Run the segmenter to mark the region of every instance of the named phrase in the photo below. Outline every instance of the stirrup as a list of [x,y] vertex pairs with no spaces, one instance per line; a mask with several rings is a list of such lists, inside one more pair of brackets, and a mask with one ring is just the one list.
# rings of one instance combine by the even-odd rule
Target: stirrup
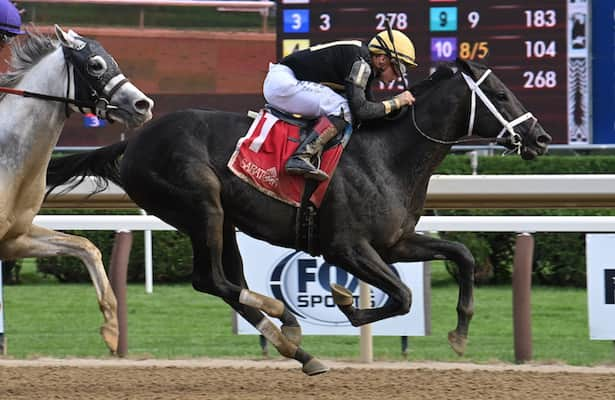
[[308,179],[313,179],[319,181],[323,181],[328,179],[330,177],[325,172],[317,168],[299,156],[293,156],[286,162],[285,169],[286,173],[290,175],[301,175]]
[[319,169],[313,169],[315,170],[310,170],[306,172],[305,172],[303,176],[307,179],[310,179],[315,180],[320,182],[325,181],[329,178],[328,174],[323,171]]

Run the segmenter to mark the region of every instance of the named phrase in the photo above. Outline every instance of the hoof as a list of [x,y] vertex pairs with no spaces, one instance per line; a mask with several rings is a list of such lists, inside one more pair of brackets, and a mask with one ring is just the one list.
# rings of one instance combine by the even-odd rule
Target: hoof
[[354,300],[352,294],[349,290],[342,286],[334,283],[335,284],[331,284],[331,289],[334,301],[336,305],[341,306],[348,306],[352,305]]
[[117,353],[119,338],[119,332],[118,327],[110,324],[104,324],[100,329],[100,333],[105,343],[109,349],[111,353],[115,355]]
[[329,371],[329,368],[322,363],[317,359],[313,358],[303,365],[302,370],[303,372],[309,376],[312,376],[321,374]]
[[281,330],[282,334],[292,343],[298,347],[300,346],[302,339],[302,331],[300,326],[292,326],[282,325]]
[[448,335],[448,340],[450,345],[455,352],[460,356],[464,354],[467,342],[467,337],[459,335],[456,331],[450,331]]

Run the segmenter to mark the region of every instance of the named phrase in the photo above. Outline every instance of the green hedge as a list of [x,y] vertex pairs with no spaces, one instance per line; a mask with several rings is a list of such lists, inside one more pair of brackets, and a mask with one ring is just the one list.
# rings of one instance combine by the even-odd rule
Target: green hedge
[[21,260],[3,260],[2,263],[2,284],[17,284],[21,283],[20,274],[22,266]]
[[[533,281],[538,284],[583,287],[586,283],[585,248],[585,235],[581,233],[536,233],[533,272]],[[527,162],[516,156],[506,157],[479,157],[477,173],[482,175],[499,174],[608,174],[615,173],[615,157],[606,155],[592,156],[555,156],[551,155]],[[515,239],[515,234],[468,232],[440,232],[440,237],[465,243],[478,261],[474,279],[478,285],[487,284],[509,283],[512,271]],[[607,209],[560,209],[494,210],[477,209],[473,210],[436,210],[437,215],[508,215],[542,215],[546,216],[567,215],[615,215],[614,211]],[[444,161],[436,173],[443,174],[471,174],[470,158],[465,155],[450,155]],[[457,266],[447,261],[447,270],[456,280],[457,276]]]
[[[191,282],[192,252],[189,237],[175,231],[152,231],[152,254],[154,261],[154,280],[159,283]],[[37,270],[44,275],[51,275],[55,277],[61,282],[89,282],[90,278],[87,270],[80,260],[74,257],[61,256],[59,257],[47,257],[37,259]],[[127,273],[129,282],[143,282],[145,271],[144,244],[144,231],[134,231],[132,246]],[[86,237],[101,250],[104,265],[108,272],[116,232],[106,231],[82,231],[75,230],[64,232]],[[63,215],[76,214],[90,215],[109,214],[109,211],[93,210],[53,210],[43,209],[40,214],[59,214]],[[113,214],[136,214],[136,210],[132,211],[117,211]]]
[[[585,242],[585,233],[534,233],[534,240],[535,244],[533,272],[533,281],[538,284],[564,286],[584,287],[586,283]],[[509,283],[512,272],[514,249],[516,235],[512,233],[449,232],[439,232],[440,237],[464,243],[470,249],[476,260],[477,265],[475,275],[476,285]],[[438,215],[543,215],[547,216],[564,215],[615,215],[615,211],[609,210],[502,210],[494,211],[478,210],[466,210],[439,212]],[[457,268],[455,264],[447,261],[446,266],[451,275],[456,279],[457,275]]]
[[[208,30],[256,31],[260,31],[262,27],[262,17],[259,12],[220,12],[215,7],[158,6],[79,4],[72,4],[48,3],[42,1],[38,3],[19,3],[20,8],[24,8],[27,12],[21,17],[24,23],[31,22],[39,26],[57,24],[69,26],[85,26],[128,27],[135,28],[139,26],[142,15],[145,28],[162,28]],[[269,33],[275,30],[275,14],[271,13],[267,20]]]
[[[167,232],[155,230],[152,234],[152,253],[155,263],[153,271],[156,283],[168,283],[191,282],[192,260],[192,252],[189,239],[183,234],[173,231]],[[74,257],[63,256],[59,257],[45,257],[37,260],[37,270],[43,274],[55,276],[61,282],[89,282],[90,278],[87,270],[80,260]],[[135,231],[132,236],[133,242],[128,267],[127,277],[129,282],[143,282],[145,270],[144,247],[144,231]],[[98,247],[102,255],[104,265],[108,272],[116,233],[107,231],[65,231],[69,233],[86,237]]]
[[[525,161],[517,156],[480,156],[476,173],[486,175],[507,174],[615,174],[615,157],[608,155],[585,155],[581,156],[547,155],[531,161]],[[436,171],[437,174],[472,174],[469,156],[462,154],[452,154],[447,157]]]

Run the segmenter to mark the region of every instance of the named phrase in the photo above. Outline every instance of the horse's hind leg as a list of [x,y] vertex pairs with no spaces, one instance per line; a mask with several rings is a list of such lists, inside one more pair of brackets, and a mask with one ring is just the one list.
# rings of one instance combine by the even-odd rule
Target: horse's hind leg
[[[268,340],[275,346],[279,353],[285,357],[295,359],[303,365],[302,371],[309,375],[316,375],[329,370],[318,360],[303,350],[283,335],[280,329],[267,318],[259,309],[241,302],[240,297],[244,289],[238,284],[226,279],[226,271],[236,282],[238,278],[243,281],[243,273],[240,269],[241,263],[238,252],[230,251],[224,251],[225,270],[223,272],[222,267],[209,262],[211,259],[210,250],[196,245],[200,240],[192,235],[194,256],[193,286],[197,290],[221,297],[226,302],[251,324]],[[236,243],[231,242],[231,246]],[[276,300],[262,297],[274,301]]]
[[292,343],[297,346],[301,345],[302,335],[301,327],[296,318],[281,301],[250,291],[247,284],[244,274],[243,264],[239,250],[236,237],[235,227],[231,224],[225,222],[224,229],[223,267],[228,280],[242,288],[240,294],[240,303],[252,306],[264,312],[271,317],[279,319],[282,323],[281,330],[283,335]]
[[[193,287],[197,290],[220,297],[243,316],[270,341],[283,356],[295,359],[302,363],[304,372],[310,376],[328,371],[319,361],[286,338],[278,328],[256,308],[242,300],[246,293],[244,288],[239,285],[228,280],[223,264],[223,255],[230,264],[229,269],[238,278],[236,268],[242,268],[234,236],[229,233],[233,226],[224,224],[224,213],[220,198],[220,183],[215,174],[204,172],[199,181],[209,189],[201,193],[200,206],[192,210],[187,210],[193,222],[188,230],[192,243],[194,256]],[[266,301],[262,305],[264,310],[275,314],[283,315],[284,307],[279,307],[275,300],[262,296]],[[228,253],[223,254],[223,244],[225,239],[230,241]],[[205,223],[205,233],[201,227]]]
[[62,233],[38,226],[32,225],[28,235],[23,235],[0,243],[0,259],[8,259],[30,257],[41,257],[67,255],[78,257],[85,265],[89,273],[95,288],[100,308],[104,318],[104,323],[101,328],[101,334],[107,346],[113,354],[117,351],[119,333],[117,317],[117,304],[115,296],[110,286],[102,261],[100,251],[86,238]]
[[390,249],[388,255],[392,262],[402,261],[411,262],[448,259],[456,263],[459,269],[459,293],[457,306],[458,322],[455,330],[449,332],[448,339],[451,346],[457,354],[463,355],[467,342],[470,321],[473,315],[473,287],[475,260],[465,245],[456,242],[448,241],[424,235],[412,234],[403,238]]

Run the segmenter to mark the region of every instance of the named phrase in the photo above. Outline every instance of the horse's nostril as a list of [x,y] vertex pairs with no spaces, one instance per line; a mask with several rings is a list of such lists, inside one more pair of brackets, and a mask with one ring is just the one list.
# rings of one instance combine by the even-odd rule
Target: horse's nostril
[[151,106],[151,101],[149,101],[145,99],[143,99],[136,101],[134,104],[135,109],[140,112],[146,112],[150,110]]

